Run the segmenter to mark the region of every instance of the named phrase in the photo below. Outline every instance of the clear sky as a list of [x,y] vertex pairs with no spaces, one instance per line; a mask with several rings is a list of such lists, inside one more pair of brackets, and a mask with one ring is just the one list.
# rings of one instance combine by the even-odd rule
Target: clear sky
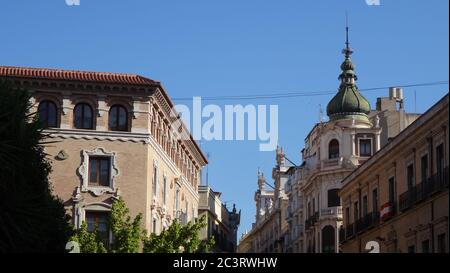
[[[0,65],[9,65],[74,69],[114,72],[137,73],[162,82],[171,97],[241,95],[338,90],[339,66],[343,59],[340,52],[344,46],[345,12],[349,13],[351,46],[355,51],[353,58],[359,78],[358,87],[364,88],[449,80],[448,0],[380,0],[381,6],[367,6],[365,0],[268,1],[258,0],[121,0],[81,0],[81,6],[68,7],[64,0],[33,1],[23,0],[3,0],[0,6]],[[259,166],[269,179],[275,160],[275,152],[259,152],[257,141],[216,141],[202,143],[203,150],[210,153],[209,181],[215,190],[222,192],[223,201],[236,204],[242,211],[240,232],[251,227],[255,212],[253,196],[257,186],[256,175]],[[221,104],[279,104],[279,142],[284,148],[289,159],[300,164],[300,153],[305,136],[319,119],[319,104],[325,108],[332,95],[283,99],[239,101],[222,101]],[[427,87],[405,88],[406,110],[413,112],[424,112],[448,91],[448,85]],[[386,96],[388,90],[363,92],[374,108],[376,96]]]

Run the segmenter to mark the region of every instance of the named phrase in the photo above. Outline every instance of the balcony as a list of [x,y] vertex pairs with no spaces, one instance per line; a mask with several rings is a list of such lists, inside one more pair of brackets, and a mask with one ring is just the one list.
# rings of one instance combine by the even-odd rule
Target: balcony
[[336,159],[327,159],[322,161],[322,165],[321,167],[323,168],[336,167],[340,165],[340,159],[338,158],[334,158]]
[[307,230],[311,227],[318,221],[319,217],[319,213],[317,212],[315,212],[314,215],[313,215],[306,220],[305,223],[305,230]]
[[371,228],[377,224],[379,223],[379,216],[380,216],[379,212],[372,212],[370,213],[369,213],[363,217],[357,220],[355,224],[356,233],[359,234]]
[[338,218],[342,218],[342,207],[340,206],[336,207],[331,207],[324,209],[321,210],[321,216]]
[[449,171],[448,166],[440,173],[436,174],[424,181],[412,187],[408,190],[399,196],[399,208],[402,212],[407,210],[413,206],[425,200],[435,194],[444,190],[449,187]]

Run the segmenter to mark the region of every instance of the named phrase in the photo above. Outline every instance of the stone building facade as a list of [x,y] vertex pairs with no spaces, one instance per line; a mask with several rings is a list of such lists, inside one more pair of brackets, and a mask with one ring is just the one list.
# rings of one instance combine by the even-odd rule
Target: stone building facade
[[355,66],[350,58],[353,52],[350,48],[347,40],[346,47],[343,51],[345,59],[341,66],[342,73],[338,76],[341,82],[338,93],[332,98],[327,107],[328,121],[316,124],[305,139],[304,147],[301,152],[302,164],[290,172],[285,191],[289,199],[285,217],[289,227],[285,239],[285,252],[296,252],[335,253],[339,251],[339,230],[342,226],[344,214],[342,209],[341,200],[338,195],[343,179],[370,158],[400,132],[413,122],[419,115],[406,113],[404,109],[403,92],[398,88],[390,88],[388,97],[378,98],[376,108],[372,109],[369,102],[362,96],[356,85],[357,77],[354,71]]
[[212,252],[221,253],[232,253],[237,251],[237,232],[240,221],[241,211],[237,212],[235,205],[233,207],[230,211],[220,198],[222,193],[216,192],[210,187],[205,185],[201,185],[198,190],[200,195],[199,208],[199,217],[206,215],[207,226],[201,231],[200,239],[214,238],[215,242],[215,246],[213,247]]
[[343,180],[340,195],[343,201],[344,215],[344,224],[340,232],[342,253],[378,252],[400,252],[449,253],[448,225],[449,209],[449,171],[448,167],[449,157],[449,96],[448,94],[396,137],[380,151]]
[[122,197],[133,216],[139,213],[143,214],[144,228],[151,232],[158,233],[176,218],[185,222],[197,217],[199,198],[197,190],[201,168],[207,164],[207,160],[192,137],[178,138],[187,132],[179,117],[170,112],[174,105],[160,83],[138,75],[49,69],[0,66],[0,77],[10,80],[15,86],[29,90],[32,94],[33,111],[38,111],[40,119],[46,127],[44,131],[51,143],[45,145],[45,150],[52,165],[50,177],[54,193],[62,199],[74,225],[78,227],[86,220],[90,229],[96,224],[107,233],[105,224],[114,198]]
[[[276,165],[272,171],[272,178],[274,181],[274,186],[268,184],[263,174],[258,171],[258,189],[255,193],[256,211],[256,218],[251,230],[243,235],[239,243],[238,252],[245,253],[281,253],[285,251],[285,236],[288,230],[288,226],[284,216],[288,203],[288,198],[284,191],[284,188],[288,178],[288,174],[291,167],[287,166],[286,167],[284,153],[282,148],[278,147],[276,154]],[[268,185],[272,189],[266,189]]]

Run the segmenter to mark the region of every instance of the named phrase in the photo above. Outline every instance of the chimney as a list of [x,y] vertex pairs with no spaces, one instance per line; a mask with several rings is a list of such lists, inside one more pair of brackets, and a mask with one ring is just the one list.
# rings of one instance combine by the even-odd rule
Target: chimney
[[402,109],[404,108],[404,100],[403,89],[398,87],[393,87],[389,88],[389,96],[390,100],[394,100],[399,103],[399,108]]

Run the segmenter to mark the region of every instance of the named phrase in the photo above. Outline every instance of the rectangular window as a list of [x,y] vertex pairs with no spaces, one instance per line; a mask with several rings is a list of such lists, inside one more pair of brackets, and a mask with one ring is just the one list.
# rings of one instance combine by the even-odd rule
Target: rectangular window
[[394,203],[395,201],[395,178],[393,177],[392,176],[389,180],[389,201],[390,203]]
[[89,185],[94,186],[109,186],[110,184],[110,157],[90,157],[89,160]]
[[426,181],[429,175],[428,159],[428,155],[425,155],[421,157],[421,181],[424,182]]
[[413,164],[409,164],[407,168],[407,184],[408,190],[411,190],[414,185],[414,168]]
[[165,176],[163,179],[163,204],[166,205],[167,201],[167,179]]
[[422,242],[422,253],[427,253],[431,252],[429,250],[430,245],[429,247],[429,240],[425,240],[423,241]]
[[109,212],[97,211],[86,211],[85,218],[86,218],[87,226],[87,231],[90,232],[94,232],[96,226],[99,234],[101,238],[105,245],[106,246],[108,246],[109,240],[109,228],[108,226]]
[[415,246],[413,245],[409,246],[408,247],[408,253],[415,253]]
[[446,253],[446,235],[444,232],[443,234],[439,234],[437,238],[437,249],[438,253]]
[[363,157],[368,156],[372,156],[372,143],[371,139],[361,139],[359,140],[360,156]]
[[372,192],[372,211],[374,212],[378,212],[379,208],[378,202],[379,204],[378,197],[378,189],[374,189]]
[[350,216],[350,207],[347,207],[345,213],[345,218],[344,218],[346,221],[346,225],[349,225],[350,223],[349,219],[350,220],[351,219]]
[[157,195],[157,179],[158,175],[157,172],[157,168],[156,165],[153,169],[153,175],[152,188],[153,196],[156,197]]
[[328,207],[333,207],[340,206],[341,204],[340,199],[338,193],[339,189],[330,189],[332,190],[328,190]]
[[359,218],[359,206],[358,202],[355,202],[354,205],[354,222],[356,223]]
[[368,213],[368,200],[367,196],[368,195],[364,196],[362,202],[363,202],[362,206],[363,204],[362,211],[362,216],[366,216]]

